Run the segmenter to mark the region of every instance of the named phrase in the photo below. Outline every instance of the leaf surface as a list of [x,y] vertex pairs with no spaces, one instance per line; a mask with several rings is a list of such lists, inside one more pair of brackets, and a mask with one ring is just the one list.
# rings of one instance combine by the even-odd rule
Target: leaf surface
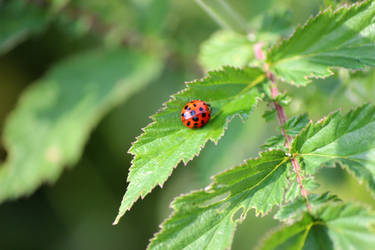
[[[165,108],[151,118],[155,121],[145,128],[143,133],[129,150],[134,156],[128,179],[129,184],[121,204],[118,215],[114,223],[115,225],[122,216],[133,204],[138,199],[145,196],[157,185],[162,185],[170,175],[179,162],[183,161],[185,164],[198,154],[207,141],[210,140],[216,143],[223,134],[229,120],[238,115],[242,118],[246,118],[262,95],[255,85],[262,83],[265,78],[263,72],[254,68],[236,69],[232,67],[225,67],[223,70],[209,73],[208,77],[188,84],[187,88],[173,96],[163,107]],[[210,104],[212,109],[211,121],[201,129],[191,129],[184,126],[181,121],[180,114],[186,103],[196,99],[203,100]]]
[[9,153],[8,159],[0,169],[0,201],[31,193],[40,185],[45,182],[55,182],[61,173],[64,166],[75,164],[79,158],[90,132],[103,116],[108,111],[116,104],[124,100],[138,90],[158,74],[160,70],[160,60],[153,56],[125,49],[116,50],[87,52],[65,60],[54,67],[41,79],[36,82],[23,93],[17,106],[5,124],[4,139],[5,145]]
[[306,85],[313,78],[322,78],[327,77],[333,74],[329,67],[341,67],[353,69],[362,69],[366,66],[375,66],[375,34],[374,30],[375,24],[375,3],[371,0],[361,3],[343,7],[335,11],[330,8],[320,13],[315,17],[310,19],[304,26],[298,28],[292,36],[271,49],[266,57],[271,70],[281,79],[297,85]]
[[360,179],[366,181],[372,192],[375,193],[375,107],[370,105],[364,105],[343,116],[339,111],[333,114],[316,123],[310,123],[294,141],[292,147],[291,153],[295,155],[303,161],[307,173],[313,174],[324,164],[332,164],[337,161],[345,165],[347,170],[352,173]]
[[375,213],[359,205],[338,203],[328,203],[327,205],[320,207],[313,212],[313,216],[307,214],[297,223],[287,226],[276,232],[266,239],[260,249],[291,249],[295,250],[304,249],[339,249],[343,250],[356,249],[361,249],[368,250],[372,249],[375,244],[375,233],[374,229],[375,221]]
[[251,208],[255,208],[257,214],[264,214],[270,211],[273,206],[282,202],[284,191],[287,185],[286,174],[287,176],[287,168],[285,163],[288,159],[283,151],[269,151],[261,154],[260,158],[249,160],[243,164],[220,174],[214,177],[214,183],[204,190],[195,192],[178,198],[171,204],[175,211],[173,215],[162,224],[161,230],[150,243],[149,249],[228,249],[231,244],[236,224],[244,219],[247,213]]

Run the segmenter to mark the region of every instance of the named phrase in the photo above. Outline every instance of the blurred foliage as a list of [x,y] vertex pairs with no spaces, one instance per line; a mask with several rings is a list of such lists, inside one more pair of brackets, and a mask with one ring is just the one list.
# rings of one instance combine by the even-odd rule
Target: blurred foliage
[[47,75],[25,91],[15,111],[9,118],[4,131],[4,139],[8,152],[8,160],[0,170],[0,201],[31,193],[43,182],[55,182],[59,176],[64,165],[73,165],[78,161],[83,146],[92,128],[108,110],[131,95],[152,79],[157,76],[161,68],[160,59],[125,49],[108,50],[82,53],[68,59],[52,68]]
[[[162,59],[160,63],[164,68],[159,77],[155,76],[144,90],[132,96],[105,116],[92,133],[80,159],[73,170],[66,171],[54,185],[44,185],[29,198],[0,204],[0,249],[144,249],[158,226],[170,212],[168,206],[173,198],[209,183],[209,176],[255,155],[268,137],[279,134],[276,124],[265,126],[261,114],[268,108],[261,105],[252,118],[243,123],[235,118],[218,147],[211,143],[202,151],[200,158],[194,160],[187,166],[179,166],[161,191],[158,187],[141,203],[137,203],[117,227],[110,225],[117,212],[118,205],[125,190],[125,182],[131,158],[126,152],[134,139],[151,120],[147,117],[154,113],[170,95],[183,87],[183,82],[201,77],[203,71],[197,61],[200,45],[220,29],[194,1],[142,0],[2,0],[0,4],[0,104],[0,162],[6,162],[10,154],[4,144],[6,120],[16,107],[19,97],[49,77],[51,70],[70,58],[90,50],[113,50],[125,48]],[[314,120],[340,107],[346,111],[353,105],[359,105],[372,100],[375,93],[373,69],[363,73],[340,70],[339,77],[317,80],[304,89],[281,85],[289,94],[293,100],[287,111],[289,117],[308,112],[310,118]],[[287,36],[297,23],[303,23],[311,15],[316,14],[325,4],[341,1],[259,0],[229,0],[229,4],[254,28],[259,27],[264,31],[275,28],[275,24],[289,24],[279,29],[282,36]],[[321,170],[318,176],[322,191],[331,190],[345,200],[359,200],[375,208],[375,203],[364,187],[338,167]],[[241,225],[234,239],[233,249],[252,249],[268,230],[278,223],[269,215],[262,219],[252,216],[253,212]],[[37,137],[38,128],[21,117],[21,121],[31,136]],[[72,74],[66,79],[79,85],[80,75]],[[42,103],[47,96],[40,94],[34,98]],[[33,146],[37,148],[47,142],[38,140]],[[265,17],[282,17],[283,23]],[[112,64],[103,63],[103,67],[113,68]],[[70,97],[61,99],[65,106]],[[62,137],[72,135],[68,130]],[[93,80],[97,72],[92,72]],[[355,76],[350,81],[348,75]]]
[[23,1],[11,1],[1,6],[0,11],[1,22],[0,31],[0,54],[4,53],[11,49],[18,44],[26,39],[30,34],[41,32],[45,27],[47,23],[47,13],[42,10],[36,6],[32,5],[27,5],[27,3]]

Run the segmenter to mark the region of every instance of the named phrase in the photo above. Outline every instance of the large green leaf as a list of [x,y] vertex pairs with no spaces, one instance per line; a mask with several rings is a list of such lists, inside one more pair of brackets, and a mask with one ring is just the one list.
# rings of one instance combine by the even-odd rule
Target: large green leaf
[[110,51],[97,51],[80,54],[57,65],[44,77],[24,92],[20,99],[19,104],[6,122],[4,134],[4,141],[9,153],[8,161],[0,168],[0,201],[32,193],[42,182],[54,182],[62,172],[64,166],[74,164],[80,157],[84,144],[93,128],[105,113],[116,104],[130,96],[157,75],[160,70],[160,61],[156,57],[125,49],[119,49]]
[[375,221],[375,213],[361,206],[352,204],[332,203],[314,209],[312,216],[306,213],[300,222],[285,227],[273,234],[265,240],[261,249],[267,250],[276,249],[286,249],[290,250],[307,249],[332,249],[349,250],[353,249],[370,250],[374,248],[375,242],[375,233],[374,229]]
[[202,44],[199,56],[200,63],[206,71],[220,69],[223,65],[227,65],[239,67],[242,67],[248,64],[254,57],[253,49],[254,41],[250,41],[247,36],[230,31],[226,30],[222,30],[215,33],[206,41]]
[[329,8],[308,21],[305,25],[297,29],[295,33],[287,40],[272,48],[268,54],[267,61],[271,70],[280,78],[285,81],[299,85],[303,85],[308,83],[312,77],[321,78],[329,76],[333,74],[329,67],[335,66],[356,69],[362,69],[365,65],[375,66],[375,34],[374,30],[375,24],[375,4],[372,0],[368,0],[360,4],[355,4],[343,7],[335,11]]
[[[136,200],[146,195],[157,185],[162,186],[179,162],[183,161],[185,164],[198,154],[207,141],[211,140],[216,143],[223,134],[229,120],[236,115],[246,118],[256,103],[261,94],[255,86],[263,82],[265,78],[263,72],[254,68],[237,69],[230,67],[225,67],[222,71],[212,72],[205,78],[188,84],[187,88],[173,96],[171,100],[166,103],[163,110],[152,117],[154,122],[145,128],[143,133],[133,145],[129,151],[134,157],[128,178],[129,184],[121,205],[115,224],[119,221],[120,217],[129,209]],[[210,122],[204,127],[200,129],[191,129],[184,126],[181,121],[180,112],[186,103],[196,98],[208,102],[212,108],[212,116]]]
[[177,198],[172,204],[175,213],[166,221],[162,225],[161,230],[150,243],[149,249],[213,249],[217,250],[230,248],[236,224],[244,219],[247,213],[251,208],[255,208],[257,213],[263,214],[269,212],[273,206],[282,202],[284,191],[287,185],[286,175],[287,171],[286,163],[288,159],[283,151],[269,151],[264,153],[257,159],[249,160],[243,164],[216,176],[213,184],[204,190],[195,192],[188,195]]
[[318,168],[323,164],[333,164],[334,161],[339,161],[345,165],[347,169],[360,179],[366,181],[373,192],[375,192],[375,107],[370,105],[366,105],[352,111],[345,115],[337,112],[316,123],[310,123],[294,141],[292,147],[291,153],[302,160],[308,173],[315,173]]
[[43,30],[46,26],[47,22],[47,17],[46,13],[34,4],[30,4],[25,1],[15,0],[10,1],[6,1],[5,3],[0,3],[0,19],[1,23],[0,28],[0,54],[5,52],[11,49],[18,44],[27,38],[30,34],[39,32]]

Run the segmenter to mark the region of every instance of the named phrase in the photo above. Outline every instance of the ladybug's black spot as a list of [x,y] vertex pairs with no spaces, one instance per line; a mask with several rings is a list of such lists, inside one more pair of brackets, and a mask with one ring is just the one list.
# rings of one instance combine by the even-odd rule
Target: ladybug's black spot
[[198,123],[194,123],[194,126],[198,126]]
[[195,108],[196,106],[196,104],[192,104],[194,105]]
[[197,122],[198,120],[199,122],[199,118],[197,117],[193,117],[193,121]]
[[188,108],[188,105],[187,105],[183,108],[186,109]]
[[192,109],[190,107],[186,110],[190,111]]
[[201,111],[203,111],[203,108],[201,107],[198,109]]
[[189,121],[185,124],[188,126],[190,126],[191,122]]
[[193,116],[197,113],[194,111],[195,110],[191,111],[190,115],[191,113],[191,116]]
[[203,118],[206,117],[206,113],[202,113],[202,116]]
[[182,116],[184,116],[183,112],[181,115]]
[[201,123],[203,126],[205,124],[204,120],[202,120]]

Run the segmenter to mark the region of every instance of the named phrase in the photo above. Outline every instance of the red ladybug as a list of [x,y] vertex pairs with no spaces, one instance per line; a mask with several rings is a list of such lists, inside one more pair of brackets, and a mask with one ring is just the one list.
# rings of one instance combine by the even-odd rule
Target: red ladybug
[[200,128],[207,124],[210,119],[211,115],[210,105],[203,101],[199,100],[194,100],[192,101],[187,103],[183,108],[181,114],[181,120],[184,125],[189,128]]

